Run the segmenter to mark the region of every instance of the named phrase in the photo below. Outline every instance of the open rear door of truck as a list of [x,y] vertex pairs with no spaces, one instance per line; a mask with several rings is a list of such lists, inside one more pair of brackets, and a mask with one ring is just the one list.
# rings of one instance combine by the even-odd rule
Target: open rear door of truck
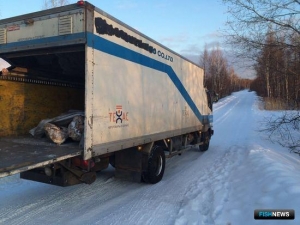
[[9,64],[0,61],[0,114],[0,177],[6,176],[41,167],[79,155],[83,154],[83,148],[79,147],[79,142],[68,141],[60,145],[54,143],[45,138],[38,139],[28,135],[29,130],[38,125],[41,120],[55,117],[71,110],[79,110],[84,111],[85,103],[85,45],[86,9],[80,4],[74,4],[63,7],[59,7],[19,16],[0,20],[0,58],[9,60]]

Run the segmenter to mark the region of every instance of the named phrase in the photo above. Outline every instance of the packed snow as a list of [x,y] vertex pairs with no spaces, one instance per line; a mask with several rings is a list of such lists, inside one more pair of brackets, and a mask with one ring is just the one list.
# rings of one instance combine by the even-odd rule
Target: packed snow
[[[266,134],[260,132],[265,118],[271,114],[279,116],[280,112],[271,112],[260,109],[260,101],[254,92],[241,91],[223,99],[214,104],[214,127],[215,133],[211,141],[209,150],[201,153],[196,147],[179,156],[167,160],[166,169],[163,179],[160,183],[153,185],[141,183],[134,183],[114,178],[114,171],[112,167],[98,174],[96,182],[91,185],[77,185],[65,188],[53,186],[31,181],[22,180],[16,175],[0,179],[0,224],[89,224],[144,224],[174,224],[178,225],[193,224],[247,225],[258,224],[300,224],[300,157],[284,148],[269,141]],[[254,220],[254,209],[295,209],[295,220]]]

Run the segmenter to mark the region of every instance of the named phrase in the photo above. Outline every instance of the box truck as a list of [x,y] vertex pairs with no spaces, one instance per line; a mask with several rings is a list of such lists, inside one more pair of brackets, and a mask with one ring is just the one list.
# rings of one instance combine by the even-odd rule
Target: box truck
[[[19,173],[21,178],[62,186],[68,186],[80,183],[92,184],[97,177],[96,172],[106,169],[111,164],[115,169],[115,176],[136,181],[143,181],[154,184],[162,179],[167,158],[180,154],[193,146],[199,146],[199,151],[208,149],[213,130],[212,104],[209,92],[204,88],[204,70],[194,63],[115,18],[86,1],[79,1],[74,4],[0,20],[0,64],[3,68],[0,77],[0,178]],[[80,142],[71,140],[69,128],[77,115],[83,118]],[[55,141],[63,136],[51,136],[51,131],[65,132],[63,141]],[[30,135],[28,131],[37,126],[39,135]],[[66,117],[64,123],[59,123],[62,117]]]

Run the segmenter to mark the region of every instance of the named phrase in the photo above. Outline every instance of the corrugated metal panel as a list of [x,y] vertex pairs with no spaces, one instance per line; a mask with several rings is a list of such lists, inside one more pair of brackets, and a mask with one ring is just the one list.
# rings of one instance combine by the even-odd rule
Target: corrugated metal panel
[[7,40],[6,35],[6,29],[4,28],[0,28],[0,44],[6,44]]
[[72,21],[72,17],[70,16],[63,16],[65,17],[60,17],[59,20],[59,35],[64,35],[73,33],[72,32],[72,28],[73,26]]

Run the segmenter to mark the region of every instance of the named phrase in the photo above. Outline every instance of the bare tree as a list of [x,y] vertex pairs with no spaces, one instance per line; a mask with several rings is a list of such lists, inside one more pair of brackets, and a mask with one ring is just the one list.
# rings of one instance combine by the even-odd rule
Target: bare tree
[[[234,46],[237,56],[246,60],[252,60],[257,74],[257,79],[250,85],[263,97],[279,98],[290,105],[294,103],[292,107],[299,107],[300,99],[300,65],[300,0],[222,0],[228,7],[229,18],[227,25],[228,28],[226,34],[228,43]],[[269,133],[271,139],[275,140],[283,146],[288,147],[294,151],[300,152],[300,143],[299,126],[300,120],[299,111],[294,114],[290,112],[284,114],[278,118],[271,118],[266,121],[267,125],[265,130]]]
[[209,90],[214,92],[218,94],[220,98],[230,95],[233,91],[237,91],[242,89],[249,88],[250,80],[240,79],[235,73],[234,69],[228,65],[227,59],[224,55],[222,50],[218,47],[214,48],[216,49],[207,50],[207,46],[205,46],[205,49],[200,57],[200,61],[199,62],[201,66],[204,70],[204,84]]
[[267,118],[265,122],[265,126],[261,131],[267,132],[269,136],[270,140],[290,149],[291,151],[300,155],[300,138],[299,140],[300,132],[300,112],[294,111],[290,111],[292,112],[286,112],[281,115],[283,116],[277,117],[271,117]]
[[300,0],[222,0],[228,7],[229,17],[227,23],[227,28],[224,32],[227,38],[228,43],[233,45],[239,58],[244,57],[242,58],[253,60],[255,63],[260,50],[266,45],[265,38],[268,34],[268,30],[273,32],[275,42],[271,43],[283,47],[293,48],[298,47],[300,43],[298,38],[296,43],[288,41],[296,34],[300,35]]
[[44,0],[44,9],[48,9],[57,7],[61,6],[66,5],[68,4],[68,0]]

